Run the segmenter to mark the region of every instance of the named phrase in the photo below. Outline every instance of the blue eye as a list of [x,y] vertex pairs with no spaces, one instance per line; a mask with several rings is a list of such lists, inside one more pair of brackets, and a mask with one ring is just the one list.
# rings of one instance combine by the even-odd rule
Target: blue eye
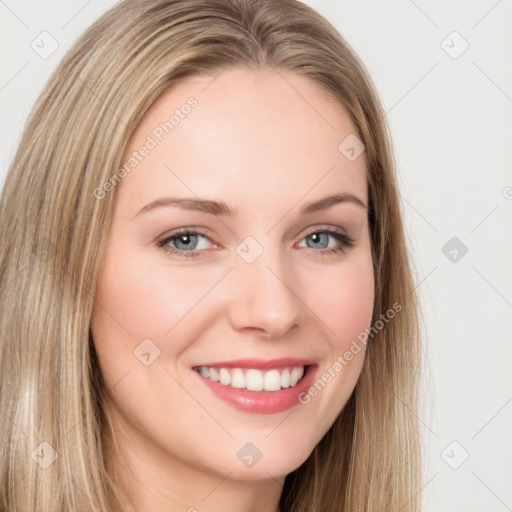
[[165,252],[185,257],[194,257],[198,256],[199,251],[205,248],[204,243],[200,243],[200,238],[207,240],[211,242],[207,236],[196,231],[188,229],[174,234],[158,242],[159,247],[163,248]]
[[[317,249],[321,250],[313,251],[322,254],[329,254],[341,251],[343,252],[354,245],[354,240],[340,230],[341,231],[333,230],[318,230],[318,229],[306,235],[303,239],[305,241],[308,248]],[[333,246],[329,245],[331,238],[338,242]],[[307,243],[309,239],[312,243]]]
[[[208,236],[193,229],[184,229],[158,241],[157,245],[167,253],[178,257],[193,258],[201,256],[205,249],[207,249],[209,244],[215,245]],[[301,242],[306,241],[306,247],[313,250],[313,254],[326,256],[334,253],[343,252],[354,245],[354,240],[341,230],[331,229],[319,229],[317,227],[315,231],[311,231],[302,238],[299,247],[304,247]],[[335,241],[334,246],[330,243],[333,239]]]

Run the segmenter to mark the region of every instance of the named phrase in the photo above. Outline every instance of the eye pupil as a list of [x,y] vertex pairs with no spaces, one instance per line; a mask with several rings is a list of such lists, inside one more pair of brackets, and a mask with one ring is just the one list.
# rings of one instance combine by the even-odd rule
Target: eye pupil
[[[179,238],[175,239],[175,244],[178,249],[183,248],[189,248],[194,245],[195,240],[197,237],[197,235],[185,234],[179,236]],[[182,247],[179,246],[181,245]]]
[[[313,243],[318,245],[313,245],[313,248],[321,246],[321,248],[326,248],[328,245],[329,239],[329,235],[326,233],[314,233],[309,236],[309,237],[313,242]],[[312,246],[308,244],[310,247]]]

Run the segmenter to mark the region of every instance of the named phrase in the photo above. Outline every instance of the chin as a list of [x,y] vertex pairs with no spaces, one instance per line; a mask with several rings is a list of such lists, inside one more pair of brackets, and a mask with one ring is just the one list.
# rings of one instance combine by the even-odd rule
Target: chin
[[[224,475],[229,474],[229,478],[233,480],[244,481],[268,480],[270,478],[283,478],[294,471],[302,465],[310,455],[311,451],[304,450],[304,445],[299,445],[300,449],[293,451],[287,451],[276,449],[268,450],[269,454],[265,455],[264,449],[259,456],[254,450],[254,458],[251,462],[250,457],[245,463],[243,452],[240,456],[240,460],[237,456],[236,464],[233,464],[233,459],[226,460],[223,469],[216,468],[218,472]],[[262,457],[256,460],[257,456]],[[251,449],[246,452],[250,453]]]

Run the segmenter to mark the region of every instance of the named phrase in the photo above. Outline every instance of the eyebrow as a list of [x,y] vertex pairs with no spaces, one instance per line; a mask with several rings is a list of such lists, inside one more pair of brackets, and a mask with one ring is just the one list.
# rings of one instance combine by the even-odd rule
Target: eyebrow
[[[189,210],[197,211],[218,216],[234,217],[238,211],[229,208],[225,202],[206,199],[193,198],[167,197],[163,197],[150,202],[137,212],[134,218],[143,213],[162,207],[175,206]],[[363,201],[353,194],[343,193],[329,196],[309,203],[302,207],[300,211],[300,215],[308,215],[328,208],[339,203],[350,203],[355,204],[368,211],[368,208]]]

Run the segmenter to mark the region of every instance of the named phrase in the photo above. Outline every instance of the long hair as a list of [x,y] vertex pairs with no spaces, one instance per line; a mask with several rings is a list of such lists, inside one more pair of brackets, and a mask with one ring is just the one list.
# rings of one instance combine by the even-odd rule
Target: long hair
[[282,512],[419,511],[420,445],[416,414],[419,362],[419,306],[414,290],[412,266],[406,242],[390,135],[376,90],[362,63],[336,29],[314,10],[295,0],[124,0],[97,20],[70,49],[51,77],[32,110],[2,191],[0,226],[2,245],[0,260],[0,511],[58,511],[133,510],[109,474],[104,454],[111,430],[102,412],[104,390],[89,330],[98,276],[116,197],[113,192],[98,200],[94,191],[120,168],[125,147],[144,114],[164,91],[186,77],[203,72],[216,73],[233,66],[291,70],[312,80],[347,109],[365,149],[369,203],[369,222],[375,280],[374,324],[394,306],[401,310],[370,338],[362,372],[349,402],[306,461],[286,478],[280,504]]

